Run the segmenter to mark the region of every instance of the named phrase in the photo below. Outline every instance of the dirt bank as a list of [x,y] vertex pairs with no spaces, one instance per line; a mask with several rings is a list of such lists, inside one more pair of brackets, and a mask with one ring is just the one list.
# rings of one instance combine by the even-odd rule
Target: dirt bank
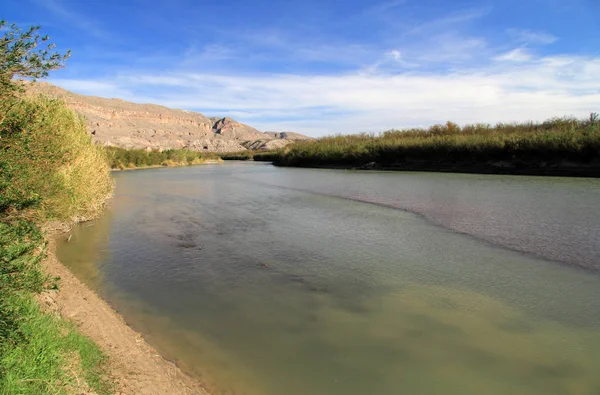
[[161,357],[141,336],[127,325],[124,321],[109,305],[75,277],[67,268],[58,261],[55,255],[56,243],[51,236],[48,247],[48,257],[43,264],[49,275],[60,277],[59,291],[47,291],[40,297],[45,306],[77,324],[81,332],[89,337],[101,347],[109,357],[109,371],[116,385],[115,394],[208,394],[201,383],[181,371],[177,366]]

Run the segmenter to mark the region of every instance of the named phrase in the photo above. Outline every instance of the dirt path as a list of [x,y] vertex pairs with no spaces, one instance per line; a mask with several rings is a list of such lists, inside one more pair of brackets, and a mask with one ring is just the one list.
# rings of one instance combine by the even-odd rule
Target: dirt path
[[82,283],[63,265],[58,261],[54,253],[56,244],[50,237],[48,248],[48,257],[43,263],[49,275],[61,277],[59,291],[50,291],[42,295],[43,302],[65,318],[75,322],[82,332],[98,344],[110,358],[109,370],[116,384],[116,394],[209,394],[199,382],[182,372],[177,366],[161,357],[141,336],[127,325],[122,318],[108,304]]

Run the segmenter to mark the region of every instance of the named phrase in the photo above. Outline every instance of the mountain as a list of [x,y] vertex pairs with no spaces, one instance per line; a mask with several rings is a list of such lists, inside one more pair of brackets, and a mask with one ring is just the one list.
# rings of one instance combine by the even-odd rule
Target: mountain
[[29,94],[43,94],[65,100],[70,107],[85,118],[90,132],[98,144],[128,148],[149,148],[158,149],[185,148],[198,151],[217,152],[236,152],[248,149],[261,150],[280,148],[295,141],[311,139],[310,137],[290,132],[262,132],[250,126],[238,122],[230,118],[207,117],[200,113],[169,108],[153,104],[139,104],[117,99],[112,99],[76,94],[45,82],[28,83],[27,90]]

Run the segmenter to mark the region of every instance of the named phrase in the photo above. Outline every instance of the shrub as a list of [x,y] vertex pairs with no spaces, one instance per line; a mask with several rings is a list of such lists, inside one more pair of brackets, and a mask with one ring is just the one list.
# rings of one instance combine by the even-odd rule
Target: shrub
[[105,154],[91,143],[84,121],[71,110],[62,101],[40,97],[16,100],[0,124],[1,153],[0,160],[0,167],[4,170],[0,180],[3,191],[0,201],[0,212],[5,213],[28,209],[27,214],[43,220],[54,219],[69,221],[77,221],[93,218],[99,214],[112,191],[113,184],[110,176]]
[[509,124],[500,123],[494,126],[483,124],[468,125],[461,127],[452,122],[423,129],[417,128],[387,131],[378,136],[363,134],[326,137],[313,141],[299,142],[275,154],[274,162],[281,165],[298,166],[338,165],[345,166],[362,166],[372,162],[382,165],[400,165],[408,163],[440,163],[461,164],[484,163],[491,161],[513,161],[517,160],[533,163],[568,160],[584,163],[600,159],[600,123],[596,114],[592,114],[589,119],[579,120],[572,118],[554,118],[541,123],[532,122]]
[[[33,295],[54,284],[44,273],[40,262],[45,256],[45,239],[41,227],[46,221],[55,220],[70,222],[93,218],[98,215],[112,191],[112,181],[104,152],[92,144],[83,122],[62,101],[43,98],[24,99],[5,97],[2,102],[0,131],[0,393],[34,394],[80,392],[79,384],[80,377],[98,393],[109,392],[109,386],[103,377],[103,354],[90,340],[77,333],[73,325],[41,311]],[[70,370],[63,369],[69,364]]]
[[172,149],[160,151],[155,149],[151,150],[139,149],[126,149],[118,147],[105,147],[104,149],[110,165],[111,169],[124,169],[123,163],[128,163],[127,167],[131,168],[153,166],[178,166],[200,164],[210,159],[220,159],[216,153],[208,153],[195,151],[184,149]]

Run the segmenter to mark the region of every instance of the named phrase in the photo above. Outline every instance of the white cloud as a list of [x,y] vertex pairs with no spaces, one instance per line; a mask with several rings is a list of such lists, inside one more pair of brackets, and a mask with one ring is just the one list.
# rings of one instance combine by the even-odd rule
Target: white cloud
[[81,30],[86,32],[97,38],[105,38],[109,35],[104,30],[100,28],[98,23],[81,14],[77,13],[61,4],[58,0],[33,0],[34,3],[45,8],[70,24],[77,27]]
[[[140,102],[153,102],[173,107],[199,111],[209,115],[232,115],[245,122],[264,130],[287,130],[303,132],[315,136],[334,133],[375,132],[393,128],[430,124],[450,120],[460,123],[538,120],[565,115],[585,116],[590,112],[600,110],[600,90],[597,83],[600,79],[600,58],[569,56],[536,58],[513,55],[519,62],[499,62],[467,72],[437,73],[418,73],[414,71],[392,74],[376,73],[372,74],[354,73],[338,75],[257,74],[251,75],[238,75],[191,73],[149,74],[124,74],[107,81],[92,82],[70,81],[52,81],[58,84],[83,93],[107,96],[117,96]],[[389,51],[391,59],[402,58],[399,52]]]
[[551,34],[543,32],[538,31],[534,31],[522,29],[508,29],[507,33],[517,41],[522,43],[531,44],[540,44],[544,45],[551,44],[557,41],[558,39],[557,37]]
[[391,58],[396,61],[401,61],[402,59],[402,57],[400,51],[396,50],[390,50],[392,51],[388,51],[385,55]]
[[126,100],[136,100],[138,96],[128,90],[123,89],[113,82],[107,81],[98,81],[74,79],[52,79],[51,82],[63,88],[80,94],[104,97],[109,98],[120,98]]
[[532,56],[528,50],[524,48],[518,48],[495,57],[494,56],[494,60],[500,61],[517,62],[526,62],[532,59]]
[[361,74],[374,74],[386,72],[388,73],[397,72],[400,70],[409,69],[413,69],[420,66],[416,63],[405,61],[400,50],[393,49],[386,52],[377,61],[362,68]]
[[406,51],[408,55],[420,62],[435,63],[439,63],[460,62],[469,61],[476,58],[480,58],[489,48],[485,39],[477,37],[465,36],[451,32],[447,32],[429,37],[426,41],[421,42],[421,46]]

